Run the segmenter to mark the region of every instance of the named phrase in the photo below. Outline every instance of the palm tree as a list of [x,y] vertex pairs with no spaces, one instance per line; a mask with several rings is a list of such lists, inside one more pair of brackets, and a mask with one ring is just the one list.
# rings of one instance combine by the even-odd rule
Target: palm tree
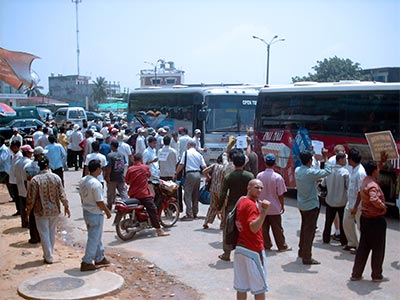
[[105,78],[100,76],[96,78],[96,81],[93,81],[94,86],[93,89],[93,97],[94,105],[97,109],[97,104],[105,102],[107,98],[107,89],[106,91],[107,84]]
[[36,85],[29,88],[25,88],[24,91],[24,95],[25,93],[28,97],[41,96],[45,96],[41,93],[40,89],[41,90],[45,89],[41,86],[36,86]]

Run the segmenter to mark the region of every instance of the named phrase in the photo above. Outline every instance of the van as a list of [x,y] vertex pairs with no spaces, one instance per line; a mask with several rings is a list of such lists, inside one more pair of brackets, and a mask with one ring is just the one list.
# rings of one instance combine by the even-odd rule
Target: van
[[79,124],[82,128],[83,124],[83,120],[87,120],[87,118],[85,110],[81,107],[63,107],[65,108],[60,108],[55,112],[54,119],[58,126],[61,126],[65,124],[71,124],[69,123]]
[[13,107],[17,115],[13,116],[1,117],[0,120],[0,124],[3,125],[10,123],[12,120],[17,119],[36,119],[41,120],[38,110],[36,106],[23,106],[19,107]]

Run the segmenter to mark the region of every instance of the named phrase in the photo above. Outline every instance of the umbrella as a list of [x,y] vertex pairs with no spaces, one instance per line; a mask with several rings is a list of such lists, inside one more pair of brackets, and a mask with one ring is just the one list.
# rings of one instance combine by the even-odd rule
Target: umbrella
[[6,117],[7,116],[15,116],[16,114],[15,110],[13,108],[6,104],[2,103],[0,103],[0,116]]
[[33,60],[38,57],[34,55],[27,53],[7,50],[3,48],[0,48],[0,79],[16,89],[20,89],[24,85],[30,89],[35,83],[35,81],[32,77],[32,73],[30,69]]

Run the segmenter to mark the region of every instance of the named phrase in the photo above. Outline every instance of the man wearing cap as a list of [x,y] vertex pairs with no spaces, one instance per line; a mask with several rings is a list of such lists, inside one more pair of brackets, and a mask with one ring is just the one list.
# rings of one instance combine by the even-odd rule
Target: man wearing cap
[[271,202],[266,217],[264,220],[262,229],[264,240],[264,246],[266,250],[270,250],[272,248],[272,244],[269,233],[269,229],[271,228],[278,250],[278,252],[288,251],[293,250],[286,244],[281,216],[285,212],[284,203],[284,194],[287,190],[283,177],[278,173],[274,171],[274,167],[276,159],[274,154],[268,153],[265,157],[265,163],[266,169],[258,174],[256,178],[262,182],[264,187],[260,195],[260,199],[266,199]]
[[[32,178],[36,175],[40,173],[40,169],[38,165],[38,161],[48,152],[41,147],[42,146],[38,146],[34,148],[33,156],[34,154],[34,160],[25,165],[24,169],[27,185],[27,189],[29,189],[30,182]],[[32,244],[35,244],[40,242],[40,237],[39,233],[37,229],[35,217],[33,212],[32,210],[29,216],[25,216],[30,219],[26,220],[29,224],[29,226],[30,238],[28,242]]]
[[195,129],[194,134],[193,140],[195,141],[196,145],[196,149],[199,153],[203,155],[207,150],[206,148],[202,148],[201,145],[201,130],[199,129]]
[[16,163],[15,168],[15,176],[18,188],[19,204],[21,215],[21,226],[24,228],[28,228],[29,225],[27,221],[26,210],[27,183],[26,182],[27,178],[25,173],[24,168],[27,164],[31,162],[32,155],[34,150],[28,145],[24,145],[19,149],[22,153],[23,157]]
[[53,256],[57,230],[57,220],[60,213],[61,202],[64,207],[64,214],[70,218],[69,204],[60,178],[49,170],[49,162],[46,157],[42,157],[39,161],[40,173],[32,178],[27,193],[27,215],[29,215],[33,209],[35,216],[37,228],[39,232],[43,253],[44,263],[51,264],[55,261]]
[[[100,143],[96,140],[96,141],[92,143],[92,149],[94,151],[90,154],[86,156],[86,159],[84,165],[84,176],[87,176],[90,172],[88,167],[90,162],[93,160],[98,160],[100,163],[101,171],[99,175],[97,175],[97,179],[101,182],[102,186],[104,186],[104,178],[105,168],[107,164],[107,160],[105,155],[101,154],[99,151],[100,147]],[[100,133],[101,137],[103,136]]]
[[157,141],[155,137],[151,136],[148,139],[148,146],[144,152],[143,155],[143,163],[149,166],[151,174],[153,178],[159,178],[160,174],[158,159],[156,149],[155,150]]
[[47,152],[46,156],[47,156],[50,165],[51,171],[59,176],[62,182],[62,183],[64,187],[64,179],[63,172],[64,174],[63,162],[66,158],[66,153],[64,149],[61,144],[57,143],[56,144],[56,139],[54,135],[50,135],[48,139],[50,144],[45,147],[45,149]]
[[111,127],[110,133],[110,137],[108,139],[108,143],[112,144],[111,143],[112,141],[116,141],[117,140],[117,136],[119,132],[119,129],[114,127],[112,129]]
[[82,168],[83,160],[83,150],[80,146],[81,141],[82,143],[83,137],[82,133],[79,129],[79,125],[74,123],[73,127],[73,131],[70,136],[68,148],[71,150],[71,167],[75,167],[75,171],[76,171],[80,168]]
[[13,134],[10,140],[10,143],[15,140],[18,140],[22,146],[23,143],[23,139],[21,135],[20,136],[18,128],[13,128]]
[[145,128],[139,128],[138,131],[138,136],[136,140],[135,153],[139,153],[143,154],[146,148],[146,138],[145,140],[146,132],[147,132]]
[[166,136],[167,132],[163,127],[160,127],[157,132],[156,138],[157,140],[156,146],[156,150],[157,152],[162,148],[164,144],[163,143],[163,137]]
[[88,129],[87,131],[86,129],[85,135],[86,143],[85,141],[84,155],[83,153],[84,161],[85,161],[87,155],[91,153],[92,153],[92,144],[95,140],[94,135],[94,133],[92,129]]

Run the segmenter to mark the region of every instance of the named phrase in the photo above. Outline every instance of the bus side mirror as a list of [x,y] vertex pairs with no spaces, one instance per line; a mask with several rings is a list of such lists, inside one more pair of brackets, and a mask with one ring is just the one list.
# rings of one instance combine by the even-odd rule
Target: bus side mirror
[[201,109],[200,111],[199,109],[198,115],[197,117],[199,121],[205,121],[207,116],[207,111],[205,109]]

